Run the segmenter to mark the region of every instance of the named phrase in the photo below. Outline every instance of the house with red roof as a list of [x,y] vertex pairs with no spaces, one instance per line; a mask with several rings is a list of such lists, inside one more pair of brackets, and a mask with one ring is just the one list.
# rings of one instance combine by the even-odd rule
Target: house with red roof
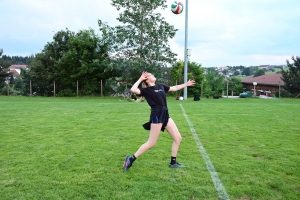
[[12,73],[14,78],[19,77],[21,72],[21,69],[26,69],[24,70],[28,69],[28,65],[20,65],[14,64],[16,65],[11,65],[9,68],[9,72]]
[[247,91],[251,91],[253,92],[255,96],[264,95],[271,97],[274,97],[274,93],[281,90],[280,89],[284,84],[283,80],[280,78],[282,78],[282,74],[268,74],[260,76],[242,80],[242,84],[243,84]]

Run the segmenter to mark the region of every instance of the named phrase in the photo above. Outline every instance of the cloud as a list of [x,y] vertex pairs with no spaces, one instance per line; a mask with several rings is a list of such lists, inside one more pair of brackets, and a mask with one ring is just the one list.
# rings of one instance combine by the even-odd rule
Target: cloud
[[[243,65],[247,66],[254,65],[259,65],[265,63],[275,64],[278,63],[283,64],[288,56],[300,53],[300,48],[295,46],[300,40],[296,35],[300,35],[300,30],[296,24],[295,19],[300,20],[300,14],[299,10],[300,2],[293,1],[293,3],[266,0],[262,2],[254,0],[235,1],[231,0],[219,1],[192,1],[195,3],[190,10],[189,20],[193,21],[189,25],[189,46],[192,50],[192,55],[191,60],[201,63],[205,66],[232,65]],[[184,41],[176,38],[175,42],[179,42],[182,47]],[[184,34],[181,29],[178,34]]]
[[[300,20],[300,0],[283,1],[277,0],[243,0],[239,1],[233,0],[199,0],[189,1],[188,30],[188,48],[192,50],[191,61],[203,64],[205,66],[242,65],[246,66],[270,63],[285,63],[286,56],[300,55],[300,30],[298,25]],[[47,42],[52,41],[53,34],[67,28],[75,33],[81,29],[93,28],[97,34],[99,28],[97,23],[98,18],[112,26],[120,24],[116,19],[120,13],[110,5],[111,1],[107,0],[51,0],[46,1],[34,0],[0,0],[0,7],[1,18],[0,45],[6,55],[26,55],[39,52]],[[159,11],[169,24],[174,25],[178,30],[177,34],[170,42],[171,49],[178,54],[178,59],[183,60],[185,37],[185,23],[186,5],[183,13],[176,15],[170,11],[170,5],[175,1],[167,0],[168,9]]]
[[111,26],[117,23],[118,11],[110,5],[110,1],[98,1],[90,0],[86,1],[74,0],[66,0],[62,1],[58,0],[45,1],[35,0],[15,0],[13,1],[5,0],[0,1],[0,10],[1,14],[0,23],[2,24],[0,34],[0,48],[4,48],[4,54],[25,56],[40,52],[46,43],[52,40],[53,35],[60,30],[64,30],[67,28],[72,31],[76,32],[82,29],[86,29],[91,28],[98,32],[98,18],[105,22],[109,22]]

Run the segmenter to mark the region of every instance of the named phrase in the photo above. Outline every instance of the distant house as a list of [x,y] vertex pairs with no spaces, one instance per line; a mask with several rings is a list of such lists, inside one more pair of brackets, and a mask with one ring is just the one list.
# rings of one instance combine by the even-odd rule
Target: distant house
[[268,69],[269,67],[269,65],[261,65],[257,67],[259,68],[257,69]]
[[[251,91],[256,95],[254,96],[264,95],[268,96],[273,97],[275,92],[280,90],[280,89],[284,84],[283,80],[281,79],[282,75],[280,74],[266,74],[268,75],[264,75],[252,78],[242,80],[242,84],[243,84],[247,91]],[[255,82],[258,84],[256,85],[255,86],[255,92],[253,83]]]
[[14,78],[19,77],[21,72],[21,69],[26,69],[24,70],[28,69],[28,65],[11,65],[9,68],[10,73],[12,73]]

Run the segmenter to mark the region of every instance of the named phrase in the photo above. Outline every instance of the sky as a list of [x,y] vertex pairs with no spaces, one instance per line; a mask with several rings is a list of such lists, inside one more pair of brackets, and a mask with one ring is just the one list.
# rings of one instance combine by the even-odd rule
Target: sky
[[[186,0],[181,0],[185,7],[181,14],[176,15],[171,12],[170,6],[175,0],[167,0],[168,9],[158,10],[169,24],[178,29],[175,37],[169,40],[170,49],[176,53],[179,60],[184,60],[186,10],[188,10],[187,31],[188,40],[187,45],[191,52],[190,61],[200,64],[204,67],[238,66],[279,65],[286,64],[286,60],[291,61],[291,56],[300,56],[300,0],[188,0],[188,6]],[[71,31],[76,32],[80,30],[92,28],[95,32],[100,34],[98,23],[99,18],[110,26],[120,25],[117,18],[120,12],[110,5],[111,0],[0,0],[0,49],[4,49],[2,54],[12,56],[29,56],[41,52],[47,42],[53,41],[54,34],[67,28]]]

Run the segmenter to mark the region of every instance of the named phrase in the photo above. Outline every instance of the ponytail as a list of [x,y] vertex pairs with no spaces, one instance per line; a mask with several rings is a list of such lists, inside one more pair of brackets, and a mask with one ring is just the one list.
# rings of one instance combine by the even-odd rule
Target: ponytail
[[142,88],[147,88],[149,86],[147,82],[145,81],[146,80],[142,81]]

